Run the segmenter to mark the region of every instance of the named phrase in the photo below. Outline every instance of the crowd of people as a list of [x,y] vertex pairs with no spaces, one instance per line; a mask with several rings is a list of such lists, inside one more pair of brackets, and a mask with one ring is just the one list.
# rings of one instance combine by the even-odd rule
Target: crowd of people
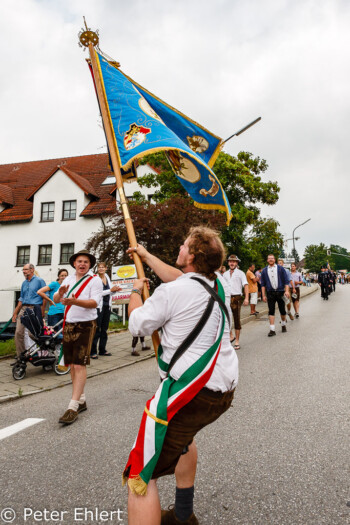
[[[33,309],[42,326],[45,322],[45,317],[47,317],[47,325],[51,327],[58,326],[58,330],[64,318],[65,305],[60,302],[54,302],[54,296],[68,276],[68,271],[65,269],[59,269],[56,280],[47,285],[43,279],[35,275],[35,266],[32,264],[25,264],[23,268],[24,282],[22,283],[20,295],[18,302],[12,316],[12,321],[16,323],[15,339],[16,351],[17,357],[26,349],[25,334],[26,330],[21,321],[21,317],[27,308]],[[97,267],[97,274],[101,279],[103,286],[103,290],[101,299],[97,307],[96,330],[93,342],[91,356],[93,358],[97,358],[97,345],[99,349],[98,355],[103,356],[111,356],[112,354],[106,350],[106,346],[108,338],[108,331],[112,302],[112,294],[122,289],[116,285],[112,285],[110,279],[106,273],[107,268],[105,262],[100,262]],[[58,339],[63,339],[62,333],[58,337]]]
[[321,289],[321,296],[324,300],[328,300],[330,295],[336,288],[337,274],[333,271],[326,265],[321,267],[321,271],[318,275],[318,283]]
[[[255,263],[250,263],[246,273],[239,269],[240,259],[235,255],[230,255],[227,261],[229,270],[222,266],[220,271],[230,288],[233,323],[235,335],[231,329],[230,337],[236,351],[241,348],[239,340],[242,327],[240,318],[241,312],[241,305],[250,305],[250,316],[258,316],[257,305],[259,300],[267,302],[270,324],[269,337],[276,335],[275,320],[275,312],[276,302],[281,316],[282,333],[287,332],[286,323],[286,314],[292,320],[299,317],[300,287],[306,283],[302,274],[298,271],[295,262],[291,266],[291,270],[284,268],[284,259],[278,259],[278,265],[274,255],[270,254],[267,259],[267,265],[264,269],[260,267],[255,269]],[[242,292],[245,296],[242,304]],[[292,307],[294,311],[293,316]]]
[[[133,338],[132,347],[133,353],[139,337],[144,348],[144,338],[157,330],[161,330],[161,341],[157,356],[160,384],[154,396],[148,400],[141,419],[140,428],[123,472],[123,481],[128,484],[128,516],[130,525],[161,525],[198,524],[193,508],[197,458],[196,433],[216,420],[231,406],[238,381],[238,360],[236,350],[240,350],[241,318],[241,305],[250,306],[250,316],[258,316],[257,306],[259,298],[268,305],[269,325],[268,337],[276,336],[275,314],[276,302],[281,316],[281,332],[286,333],[287,314],[291,320],[299,317],[300,288],[305,281],[294,263],[289,271],[281,258],[277,265],[274,254],[267,256],[267,267],[256,269],[252,262],[245,274],[239,267],[240,260],[235,254],[227,258],[228,271],[223,266],[225,251],[218,233],[206,227],[191,228],[179,252],[175,267],[168,265],[139,245],[128,250],[130,256],[136,253],[163,282],[143,304],[142,291],[148,279],[135,279],[129,302],[129,329]],[[83,249],[69,259],[74,271],[70,276],[65,270],[60,270],[57,281],[47,285],[34,274],[34,265],[25,265],[23,271],[25,278],[13,319],[17,321],[16,346],[23,334],[20,319],[25,308],[32,308],[42,319],[45,300],[50,304],[49,312],[50,322],[55,323],[63,319],[64,324],[63,339],[64,362],[71,367],[72,395],[66,410],[59,420],[62,425],[72,424],[87,407],[85,388],[87,375],[86,369],[91,357],[110,355],[106,348],[108,324],[111,306],[110,295],[119,288],[111,285],[104,263],[98,263],[96,276],[92,271],[96,263],[95,257]],[[173,473],[176,480],[175,505],[167,510],[161,510],[156,479]],[[318,277],[324,299],[335,287],[335,275],[324,267]]]

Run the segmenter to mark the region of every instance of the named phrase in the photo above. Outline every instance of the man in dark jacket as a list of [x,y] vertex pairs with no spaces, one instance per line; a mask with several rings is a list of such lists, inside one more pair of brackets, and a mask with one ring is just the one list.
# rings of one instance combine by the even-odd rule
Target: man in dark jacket
[[328,275],[327,266],[322,266],[321,271],[318,275],[318,284],[320,285],[321,289],[321,296],[324,300],[328,300],[329,290],[329,279]]
[[277,303],[281,317],[282,331],[283,333],[287,332],[286,325],[286,312],[285,303],[283,298],[284,294],[289,299],[289,280],[286,270],[281,266],[276,264],[274,255],[270,254],[267,259],[268,265],[262,270],[261,277],[262,298],[264,302],[268,303],[270,327],[270,330],[268,334],[269,337],[276,335],[275,322],[275,304]]

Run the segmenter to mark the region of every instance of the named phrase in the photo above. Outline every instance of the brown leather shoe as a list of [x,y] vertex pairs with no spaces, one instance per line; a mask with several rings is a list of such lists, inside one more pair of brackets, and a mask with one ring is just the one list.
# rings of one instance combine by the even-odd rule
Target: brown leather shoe
[[131,352],[131,355],[134,356],[140,356],[139,352],[138,352],[135,350]]
[[144,346],[146,347],[142,347],[142,351],[150,350],[151,348],[148,346]]
[[282,332],[285,333],[287,332],[287,330],[286,326],[282,326]]
[[199,525],[199,523],[194,513],[185,521],[181,521],[177,519],[174,508],[169,508],[169,510],[162,510],[161,513],[161,525]]
[[78,414],[79,414],[79,413],[84,411],[87,410],[87,406],[86,401],[85,402],[81,404],[79,402],[78,412],[77,410]]
[[272,330],[270,330],[268,334],[268,337],[271,337],[276,335],[276,332]]
[[75,422],[78,417],[78,412],[71,409],[68,409],[64,414],[59,420],[59,423],[64,424],[71,424]]

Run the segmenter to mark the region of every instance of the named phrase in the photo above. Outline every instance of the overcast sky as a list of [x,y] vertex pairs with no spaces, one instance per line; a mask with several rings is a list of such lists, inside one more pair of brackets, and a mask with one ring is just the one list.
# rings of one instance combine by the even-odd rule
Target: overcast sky
[[276,207],[263,207],[263,214],[278,219],[284,236],[291,237],[293,228],[307,219],[312,220],[295,233],[302,238],[296,244],[301,256],[306,245],[313,243],[339,244],[350,250],[349,208],[350,204],[349,152],[350,66],[350,2],[344,0],[161,0],[0,0],[2,44],[0,99],[1,121],[0,164],[105,152],[105,139],[98,124],[99,115],[93,86],[85,60],[89,55],[76,45],[85,14],[89,27],[100,30],[100,48],[122,64],[122,70],[141,84],[224,139],[260,115],[263,121],[228,143],[226,151],[234,155],[242,149],[266,159],[270,166],[264,178],[278,181],[281,188],[280,199]]

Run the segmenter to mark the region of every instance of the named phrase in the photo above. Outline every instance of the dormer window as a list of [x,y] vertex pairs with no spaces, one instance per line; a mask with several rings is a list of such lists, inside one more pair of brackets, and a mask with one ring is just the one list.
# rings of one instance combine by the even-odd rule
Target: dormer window
[[54,211],[55,203],[53,202],[48,202],[46,203],[42,203],[41,206],[41,222],[53,222],[54,220]]
[[114,184],[115,186],[116,182],[116,179],[114,175],[110,175],[112,176],[107,176],[105,180],[102,183],[102,185],[107,185]]

